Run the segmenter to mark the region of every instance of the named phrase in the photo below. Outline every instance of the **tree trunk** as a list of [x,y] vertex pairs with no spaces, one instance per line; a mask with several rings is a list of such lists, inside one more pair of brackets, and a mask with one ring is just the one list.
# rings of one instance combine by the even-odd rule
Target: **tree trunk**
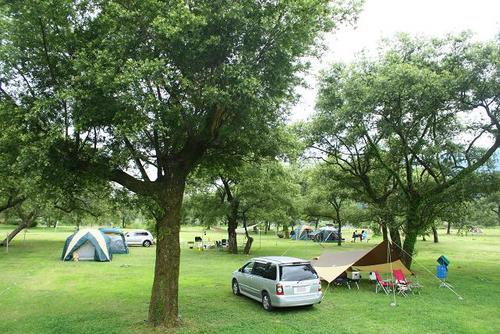
[[384,242],[385,241],[389,240],[388,239],[388,235],[387,224],[384,222],[383,222],[380,224],[381,228]]
[[404,251],[401,257],[402,262],[406,265],[406,267],[410,269],[411,267],[413,254],[417,238],[418,232],[415,228],[413,228],[408,230],[405,236],[404,244],[403,245],[403,249]]
[[317,231],[319,223],[319,219],[315,219],[315,228]]
[[438,243],[439,242],[437,229],[434,225],[432,228],[434,243]]
[[230,212],[227,217],[228,221],[228,252],[234,254],[238,254],[237,242],[237,238],[236,229],[238,224],[237,217],[238,219],[239,201],[237,198],[233,198],[230,203]]
[[1,246],[6,246],[7,242],[10,244],[12,239],[19,233],[24,229],[28,227],[26,223],[22,222],[2,241]]
[[247,239],[247,241],[245,245],[243,253],[247,256],[250,252],[250,250],[254,240],[254,238],[249,235],[247,228],[247,224],[245,216],[243,216],[243,221],[245,232]]
[[398,227],[390,227],[389,230],[390,236],[393,243],[396,244],[397,252],[401,255],[402,252],[401,251],[402,244],[401,243],[401,238],[400,234],[399,229]]
[[178,313],[178,285],[180,262],[180,247],[179,238],[182,203],[185,185],[186,176],[181,172],[174,172],[170,174],[170,179],[161,195],[163,202],[164,213],[157,218],[156,223],[157,240],[156,253],[155,272],[149,309],[149,321],[155,326],[163,326],[167,328],[172,328],[178,325],[179,320]]
[[0,243],[0,246],[6,246],[8,241],[9,245],[13,239],[23,230],[27,228],[31,227],[32,223],[35,221],[36,217],[34,213],[30,213],[26,218],[22,220],[20,224]]
[[250,252],[252,244],[253,244],[254,238],[249,236],[247,239],[247,241],[245,245],[243,253],[246,255],[248,255]]
[[267,220],[264,225],[264,234],[266,234],[266,236],[269,229],[269,223]]
[[410,269],[412,262],[412,258],[420,228],[422,225],[422,221],[419,215],[420,200],[417,198],[411,198],[406,211],[405,228],[404,226],[405,235],[405,239],[403,245],[403,253],[401,259],[408,269]]
[[287,224],[283,224],[284,239],[288,239],[290,238],[290,234],[289,231],[288,226]]
[[450,235],[451,227],[451,223],[452,222],[448,221],[447,228],[447,233],[445,234]]

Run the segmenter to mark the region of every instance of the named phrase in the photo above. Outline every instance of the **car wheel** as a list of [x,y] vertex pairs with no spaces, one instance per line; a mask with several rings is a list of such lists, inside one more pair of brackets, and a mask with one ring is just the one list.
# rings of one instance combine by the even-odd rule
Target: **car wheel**
[[240,295],[240,292],[239,285],[236,279],[233,279],[232,284],[232,291],[234,295]]
[[267,311],[271,311],[273,308],[271,302],[271,300],[267,292],[264,292],[262,296],[262,304],[263,308]]
[[149,240],[145,240],[143,243],[143,246],[146,247],[150,247],[151,246],[151,242]]

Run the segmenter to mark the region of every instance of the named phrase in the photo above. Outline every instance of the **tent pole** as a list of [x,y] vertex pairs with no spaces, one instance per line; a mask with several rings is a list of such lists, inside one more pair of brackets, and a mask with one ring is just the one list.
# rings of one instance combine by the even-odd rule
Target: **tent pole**
[[444,282],[444,286],[454,293],[458,298],[459,300],[463,300],[464,298],[460,295],[448,284],[444,281],[437,277],[427,268],[415,260],[412,256],[408,254],[405,250],[398,246],[402,251],[412,258],[413,262],[416,263],[428,272],[431,276],[435,278],[443,284]]
[[392,262],[391,245],[389,241],[387,241],[387,255],[390,266],[391,274],[393,285],[392,289],[393,291],[393,301],[390,305],[394,307],[395,306],[397,306],[396,302],[396,298],[395,291],[396,283],[394,279],[393,269]]

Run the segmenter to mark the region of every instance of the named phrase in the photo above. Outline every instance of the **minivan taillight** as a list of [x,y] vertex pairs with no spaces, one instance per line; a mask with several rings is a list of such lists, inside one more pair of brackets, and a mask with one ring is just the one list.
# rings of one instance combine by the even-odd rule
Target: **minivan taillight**
[[284,289],[282,285],[281,284],[277,284],[276,287],[276,295],[284,295]]

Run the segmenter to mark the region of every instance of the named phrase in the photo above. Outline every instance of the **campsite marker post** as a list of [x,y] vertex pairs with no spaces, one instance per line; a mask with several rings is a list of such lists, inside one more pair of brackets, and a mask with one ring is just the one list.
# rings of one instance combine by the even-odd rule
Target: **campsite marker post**
[[261,231],[259,228],[259,250],[261,247]]

